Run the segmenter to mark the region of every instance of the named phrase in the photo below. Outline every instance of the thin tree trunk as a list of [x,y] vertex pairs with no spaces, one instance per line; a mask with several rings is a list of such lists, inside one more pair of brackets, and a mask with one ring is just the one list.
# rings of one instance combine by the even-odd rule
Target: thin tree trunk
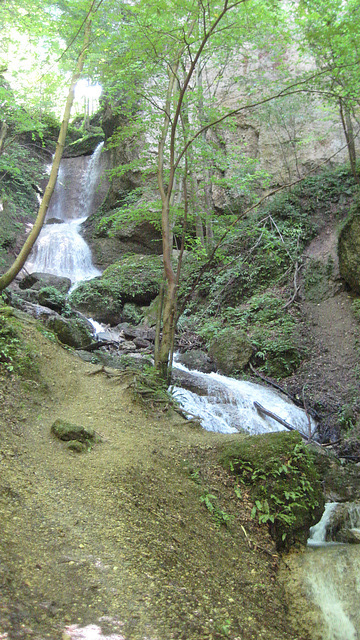
[[4,120],[1,124],[0,135],[0,155],[2,154],[3,150],[8,127],[5,121]]
[[77,62],[75,70],[71,80],[70,88],[65,107],[53,162],[49,179],[34,225],[25,242],[18,256],[8,271],[0,277],[0,291],[4,289],[13,281],[24,265],[30,253],[33,246],[39,235],[43,225],[48,208],[55,186],[62,156],[74,97],[74,89],[76,84],[80,77],[83,68],[86,52],[89,45],[91,28],[91,9],[85,23],[85,28],[83,46]]
[[356,154],[354,138],[353,129],[350,112],[347,106],[343,104],[343,102],[340,98],[339,103],[341,120],[345,136],[348,152],[351,169],[354,178],[356,183],[359,184],[359,177],[357,173],[356,166]]

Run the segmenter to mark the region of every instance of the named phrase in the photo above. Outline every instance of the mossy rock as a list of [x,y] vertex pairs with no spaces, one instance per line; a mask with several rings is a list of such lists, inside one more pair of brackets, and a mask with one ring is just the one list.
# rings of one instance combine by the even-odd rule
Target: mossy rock
[[122,313],[122,321],[127,322],[133,325],[139,325],[143,318],[143,314],[141,309],[138,305],[131,303],[125,303]]
[[69,302],[72,307],[91,317],[98,322],[100,322],[114,326],[118,324],[122,318],[123,303],[120,289],[116,283],[110,283],[101,277],[97,277],[89,281],[83,282],[73,291],[69,297]]
[[71,295],[69,301],[72,306],[87,315],[91,315],[94,320],[115,326],[123,320],[122,312],[125,304],[144,305],[148,304],[158,295],[163,275],[162,258],[158,256],[134,255],[125,257],[116,263],[108,267],[100,277],[95,278],[90,281],[81,283]]
[[88,446],[84,443],[77,440],[72,440],[68,442],[67,448],[77,453],[82,453],[88,451]]
[[57,438],[62,441],[69,442],[68,447],[73,450],[80,452],[90,448],[94,444],[101,441],[101,439],[92,428],[86,428],[82,426],[71,423],[61,419],[57,419],[51,426],[51,433]]
[[210,357],[214,360],[216,366],[220,372],[226,375],[235,374],[245,368],[251,358],[253,351],[252,345],[244,331],[230,327],[220,331],[212,341],[210,345],[209,352]]
[[38,291],[45,288],[51,288],[56,290],[60,293],[64,295],[68,292],[71,286],[71,281],[69,278],[46,273],[35,272],[26,275],[20,282],[18,287],[22,290],[30,289]]
[[129,255],[107,268],[102,275],[102,280],[112,285],[120,288],[123,302],[134,303],[140,305],[148,305],[158,295],[163,277],[163,264],[161,256],[139,255]]
[[52,316],[46,321],[47,326],[58,338],[65,345],[75,348],[82,348],[89,345],[92,341],[92,335],[88,328],[87,324],[79,319],[66,319],[60,316]]
[[341,276],[352,289],[359,294],[360,292],[360,204],[354,212],[353,212],[344,225],[340,233],[338,245],[339,267]]
[[63,155],[64,158],[76,157],[81,156],[91,155],[94,151],[98,144],[104,140],[104,136],[103,132],[98,132],[92,133],[81,138],[76,140],[68,145],[65,149]]
[[240,485],[245,484],[250,490],[254,504],[252,516],[268,526],[278,549],[285,549],[296,543],[306,544],[310,527],[320,520],[324,505],[324,496],[319,475],[314,464],[314,456],[305,445],[297,432],[277,432],[268,434],[247,437],[238,442],[224,445],[220,457],[221,464],[237,477]]

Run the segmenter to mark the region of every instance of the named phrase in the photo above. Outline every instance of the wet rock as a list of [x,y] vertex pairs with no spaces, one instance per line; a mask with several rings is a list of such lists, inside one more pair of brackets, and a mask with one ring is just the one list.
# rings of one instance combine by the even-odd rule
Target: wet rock
[[71,143],[64,149],[63,156],[65,158],[70,158],[74,157],[91,155],[94,151],[98,144],[104,140],[104,136],[101,130],[99,130],[83,137]]
[[347,503],[338,504],[331,514],[330,520],[327,528],[326,539],[328,541],[333,541],[345,543],[351,543],[360,544],[360,502],[345,502]]
[[64,220],[54,217],[48,218],[45,222],[46,225],[57,224],[63,224],[64,222]]
[[53,287],[65,295],[69,290],[71,286],[71,280],[68,278],[45,273],[34,272],[25,276],[19,283],[19,287],[21,290],[30,289],[38,291],[45,287]]
[[243,370],[250,360],[253,351],[251,343],[244,332],[231,327],[222,330],[213,340],[210,345],[209,354],[213,360],[218,370],[225,375],[232,375]]
[[186,366],[187,368],[200,371],[204,373],[210,373],[216,371],[216,365],[211,359],[203,350],[199,349],[192,349],[192,350],[182,353],[177,356],[177,361]]

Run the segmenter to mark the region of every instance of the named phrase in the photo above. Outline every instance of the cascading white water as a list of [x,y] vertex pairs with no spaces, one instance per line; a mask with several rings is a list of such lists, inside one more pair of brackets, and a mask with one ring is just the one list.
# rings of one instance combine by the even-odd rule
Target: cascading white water
[[80,226],[91,212],[101,175],[101,164],[100,160],[103,143],[100,143],[90,158],[64,159],[61,164],[55,189],[46,218],[46,222],[27,262],[26,267],[29,272],[42,272],[70,278],[73,285],[79,281],[91,279],[102,273],[93,265],[90,249],[79,233]]
[[[263,386],[245,381],[232,379],[215,373],[207,374],[194,370],[190,370],[175,361],[174,368],[187,373],[187,378],[193,378],[193,387],[202,389],[204,395],[176,386],[172,388],[172,393],[184,410],[190,415],[199,417],[201,424],[206,430],[224,433],[234,433],[244,430],[252,434],[258,434],[286,429],[281,424],[272,418],[258,412],[253,403],[257,402],[303,433],[308,433],[309,422],[306,413],[291,402],[288,398],[273,390]],[[315,422],[311,420],[312,431],[315,427]]]
[[327,542],[327,532],[330,520],[330,518],[338,505],[337,501],[332,503],[326,503],[323,515],[321,519],[317,524],[310,528],[310,535],[307,543],[309,547],[310,546],[324,546],[333,542]]
[[[343,544],[328,540],[331,529],[331,522],[337,510],[342,508],[341,504],[328,502],[321,520],[318,524],[311,528],[307,551],[287,558],[287,572],[291,569],[291,576],[286,580],[288,589],[296,603],[300,592],[308,599],[304,614],[306,627],[312,630],[312,640],[360,640],[360,545]],[[353,524],[359,524],[355,517]],[[349,505],[349,512],[353,507]]]

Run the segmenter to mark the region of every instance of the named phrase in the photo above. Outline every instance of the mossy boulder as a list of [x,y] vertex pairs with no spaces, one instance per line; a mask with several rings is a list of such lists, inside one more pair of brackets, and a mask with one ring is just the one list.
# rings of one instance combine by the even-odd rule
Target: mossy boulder
[[104,272],[102,278],[108,282],[119,287],[121,291],[122,299],[124,303],[134,303],[140,305],[148,305],[158,295],[163,277],[163,262],[161,256],[137,255],[130,255],[123,258],[118,262],[108,267]]
[[101,439],[92,428],[84,427],[58,418],[51,426],[51,433],[57,438],[62,441],[68,442],[68,448],[77,452],[82,452],[87,450],[93,446],[96,443],[101,441]]
[[72,307],[91,317],[98,322],[100,322],[114,326],[120,322],[122,318],[123,303],[120,289],[115,282],[109,282],[101,277],[97,277],[89,281],[83,282],[73,291],[69,297],[69,302]]
[[89,345],[92,341],[92,334],[86,322],[79,319],[66,319],[55,314],[54,316],[50,316],[46,322],[47,327],[55,334],[62,344],[75,348],[82,348]]
[[341,276],[351,288],[351,289],[360,294],[360,204],[357,209],[353,211],[341,230],[338,245],[339,267]]
[[81,138],[76,140],[68,145],[65,149],[63,155],[64,158],[76,157],[81,156],[91,155],[100,142],[104,141],[104,135],[101,129],[99,127],[98,130],[90,133]]
[[[102,276],[81,284],[70,296],[70,302],[72,306],[93,317],[96,321],[108,323],[113,326],[121,322],[123,308],[126,303],[138,305],[147,305],[158,295],[163,274],[163,264],[160,256],[134,255],[125,257],[105,270]],[[126,315],[129,308],[127,306]]]
[[210,343],[209,354],[219,371],[226,375],[231,375],[243,370],[248,363],[252,355],[253,351],[251,342],[243,331],[232,327],[228,327],[220,331]]
[[221,464],[237,477],[240,489],[243,483],[249,488],[253,502],[252,517],[256,518],[260,524],[267,524],[279,550],[285,549],[296,543],[306,544],[310,527],[320,520],[324,506],[324,498],[320,478],[314,463],[314,456],[305,445],[297,432],[277,432],[268,434],[247,437],[238,442],[223,445],[220,457]]
[[51,287],[55,289],[61,293],[65,295],[69,290],[71,286],[71,281],[69,278],[46,273],[33,272],[35,273],[28,274],[20,281],[19,286],[20,289],[23,290],[31,289],[37,291],[47,287]]

